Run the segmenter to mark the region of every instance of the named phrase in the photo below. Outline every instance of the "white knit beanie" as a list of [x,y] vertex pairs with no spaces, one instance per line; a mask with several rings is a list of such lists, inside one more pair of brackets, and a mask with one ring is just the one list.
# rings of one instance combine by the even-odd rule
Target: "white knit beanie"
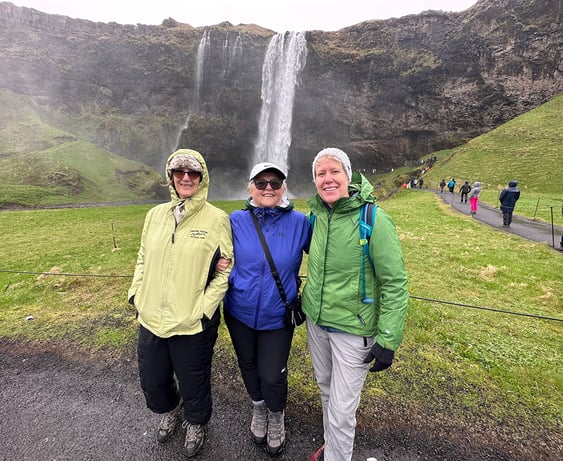
[[350,183],[352,180],[352,174],[351,163],[349,158],[347,154],[343,151],[337,148],[328,147],[322,150],[316,155],[314,159],[312,164],[312,168],[313,180],[315,180],[315,171],[316,165],[319,159],[323,157],[332,157],[340,161],[348,178]]

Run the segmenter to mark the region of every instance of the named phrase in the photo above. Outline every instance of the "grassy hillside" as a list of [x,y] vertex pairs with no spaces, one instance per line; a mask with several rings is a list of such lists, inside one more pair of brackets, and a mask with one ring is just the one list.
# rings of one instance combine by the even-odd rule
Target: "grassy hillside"
[[472,183],[480,180],[482,189],[481,200],[498,207],[497,199],[500,192],[512,178],[518,180],[522,194],[514,212],[532,217],[539,213],[546,217],[551,206],[555,207],[556,215],[561,220],[561,207],[563,203],[563,182],[561,178],[563,171],[563,96],[560,95],[547,103],[509,122],[490,132],[472,140],[466,144],[451,150],[436,153],[438,161],[432,169],[423,175],[426,186],[437,189],[442,177],[447,181],[453,176],[458,182],[456,193],[465,180]]
[[[466,443],[480,443],[479,432],[495,427],[495,438],[510,443],[514,434],[525,435],[532,452],[555,450],[560,446],[563,421],[563,383],[560,371],[563,330],[562,322],[474,309],[440,301],[560,318],[563,306],[563,281],[561,277],[561,255],[544,245],[496,231],[468,217],[456,214],[435,195],[405,191],[382,205],[396,220],[409,276],[410,295],[439,302],[410,299],[404,343],[390,372],[369,376],[359,414],[364,423],[379,411],[400,413],[403,423],[417,426],[428,417],[456,431],[469,426]],[[144,217],[149,205],[85,209],[0,212],[0,234],[4,240],[0,250],[0,337],[55,341],[90,349],[105,348],[134,351],[137,327],[131,306],[127,305],[126,294],[134,267]],[[294,340],[290,365],[290,406],[296,402],[318,406],[318,396],[307,349],[305,328],[299,327]],[[216,366],[237,369],[227,330],[222,325],[218,344]],[[240,208],[244,202],[217,202],[227,213]],[[306,210],[305,200],[297,200],[297,207]],[[551,459],[528,455],[517,459]],[[52,275],[26,272],[45,272]]]
[[0,90],[0,175],[0,207],[19,206],[41,206],[74,203],[127,201],[132,200],[145,200],[158,197],[163,179],[155,170],[141,163],[126,159],[78,138],[72,134],[56,128],[43,121],[35,104],[27,98],[15,95],[7,90]]

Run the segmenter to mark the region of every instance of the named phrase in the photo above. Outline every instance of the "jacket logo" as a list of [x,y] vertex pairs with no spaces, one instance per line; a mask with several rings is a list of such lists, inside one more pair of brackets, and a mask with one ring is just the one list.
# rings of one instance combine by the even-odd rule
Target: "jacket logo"
[[190,231],[190,238],[205,239],[207,235],[208,232],[204,230],[199,230],[195,229]]

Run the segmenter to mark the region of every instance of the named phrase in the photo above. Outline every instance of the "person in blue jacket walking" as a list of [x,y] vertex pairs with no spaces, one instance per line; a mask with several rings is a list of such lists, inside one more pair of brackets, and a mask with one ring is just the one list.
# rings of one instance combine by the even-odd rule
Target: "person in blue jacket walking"
[[252,215],[256,216],[280,278],[288,301],[292,303],[298,296],[300,282],[299,273],[304,251],[308,253],[311,234],[311,225],[305,214],[295,210],[292,202],[287,199],[285,181],[287,176],[283,169],[271,162],[256,164],[251,170],[248,191],[250,195],[244,210],[235,211],[231,215],[235,263],[229,277],[229,286],[224,302],[224,316],[237,357],[245,387],[253,403],[251,434],[254,441],[258,444],[266,443],[267,451],[273,455],[281,452],[285,445],[284,411],[288,395],[287,364],[295,326],[284,324],[286,308],[275,281],[258,234]]
[[506,188],[502,190],[499,196],[499,200],[501,205],[500,207],[503,217],[503,227],[509,227],[512,222],[512,217],[516,202],[517,202],[520,196],[520,191],[517,186],[519,182],[515,180],[511,180]]

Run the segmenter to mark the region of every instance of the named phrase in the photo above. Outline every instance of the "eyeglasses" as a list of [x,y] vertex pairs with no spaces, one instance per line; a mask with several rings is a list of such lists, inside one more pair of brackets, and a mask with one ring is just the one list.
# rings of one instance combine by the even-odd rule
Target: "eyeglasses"
[[172,172],[173,176],[177,179],[182,179],[186,174],[188,175],[190,180],[194,181],[200,178],[201,177],[201,173],[193,171],[187,170],[173,170]]
[[273,180],[269,181],[261,179],[257,180],[254,180],[253,182],[255,186],[258,190],[265,190],[268,184],[270,185],[273,190],[278,190],[282,187],[283,183],[283,181],[277,180]]

